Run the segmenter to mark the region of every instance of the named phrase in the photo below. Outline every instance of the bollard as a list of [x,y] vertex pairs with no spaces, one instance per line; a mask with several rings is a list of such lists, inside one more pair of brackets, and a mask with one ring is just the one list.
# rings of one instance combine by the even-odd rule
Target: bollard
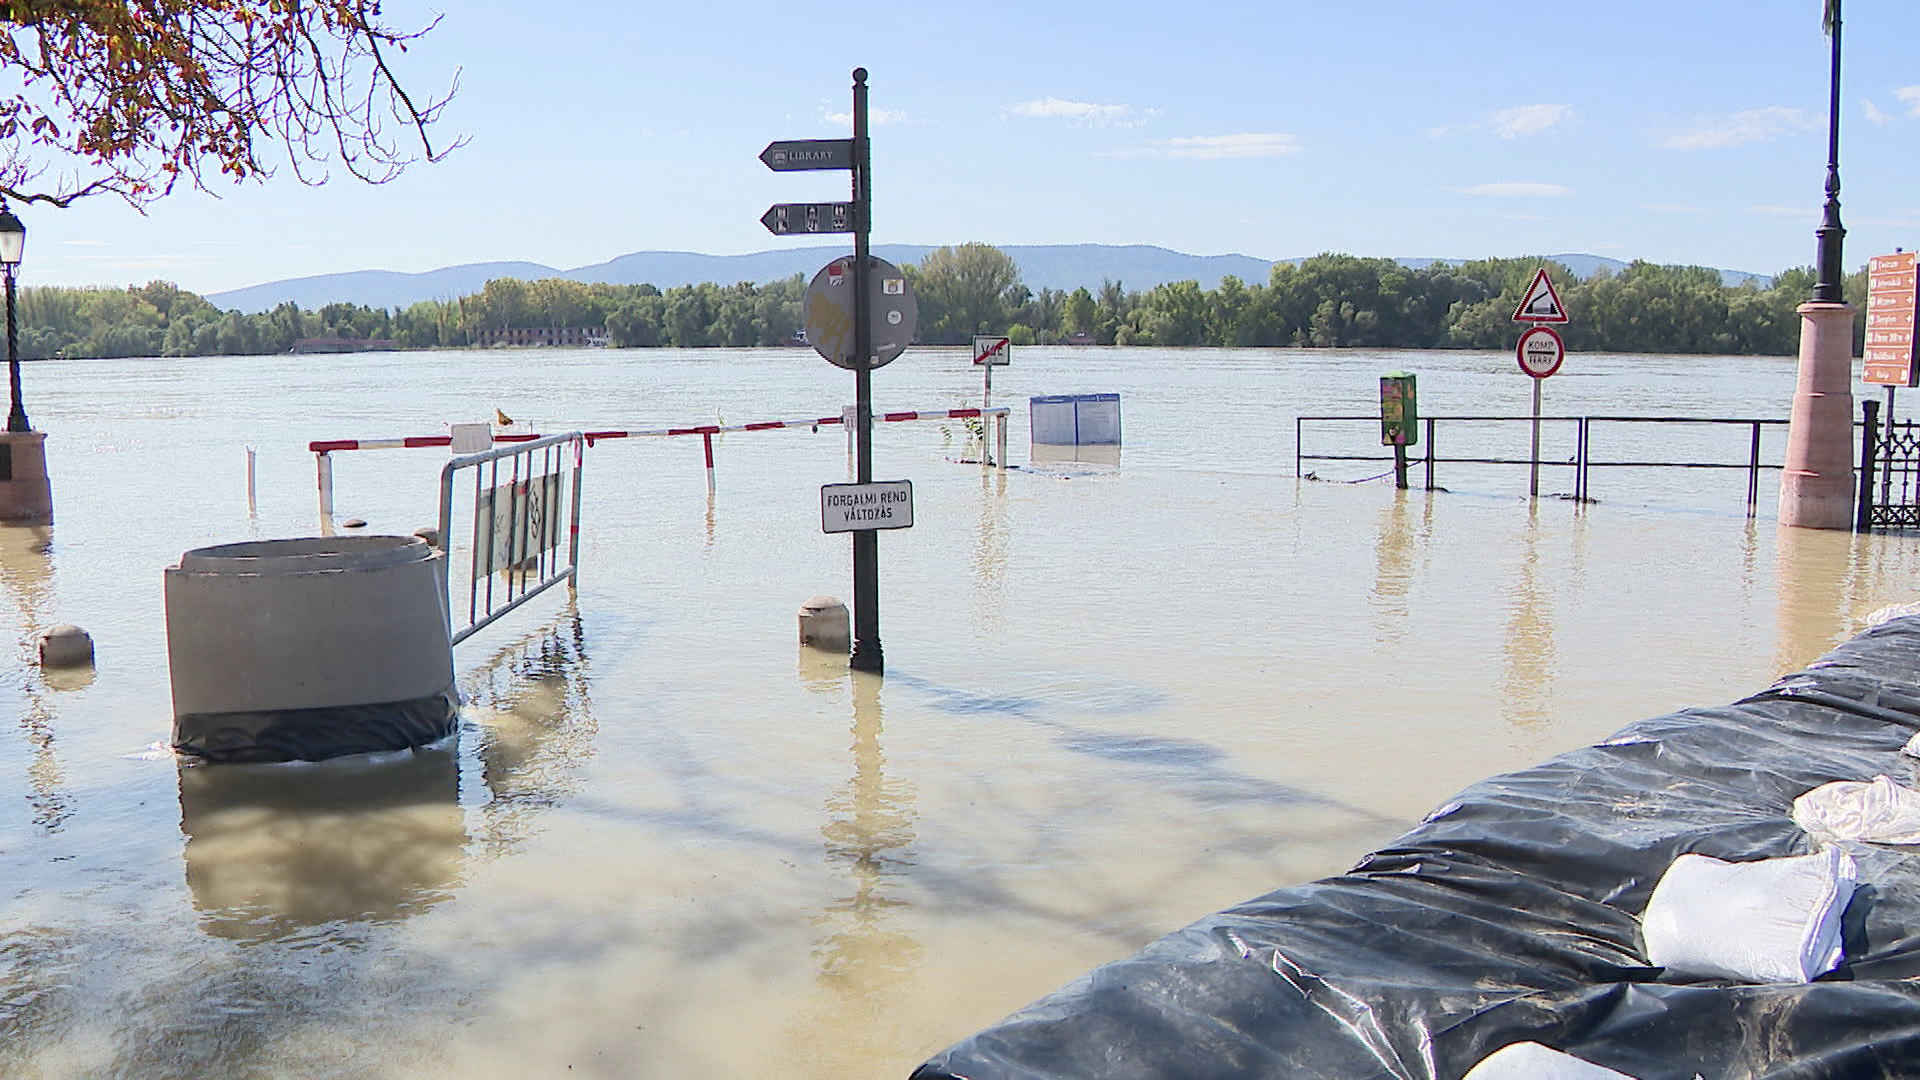
[[92,639],[85,630],[75,625],[63,624],[50,629],[41,636],[39,643],[39,662],[43,668],[64,668],[90,666],[94,661],[94,651]]
[[831,595],[818,595],[805,602],[798,613],[799,639],[801,645],[825,651],[847,654],[850,650],[851,644],[850,619],[846,605]]

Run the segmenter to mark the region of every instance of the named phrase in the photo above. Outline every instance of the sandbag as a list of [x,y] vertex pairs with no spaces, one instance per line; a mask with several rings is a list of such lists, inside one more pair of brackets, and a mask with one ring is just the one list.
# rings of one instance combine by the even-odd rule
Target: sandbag
[[1854,890],[1858,870],[1851,856],[1835,846],[1811,855],[1732,863],[1692,852],[1676,858],[1655,888],[1642,921],[1648,959],[1670,978],[1719,978],[1748,983],[1804,983],[1834,968],[1842,958],[1841,917]]
[[1793,804],[1792,819],[1818,842],[1851,841],[1905,845],[1920,844],[1920,792],[1899,786],[1883,773],[1870,781],[1837,781],[1822,785],[1798,797]]
[[1519,1042],[1507,1046],[1485,1058],[1466,1074],[1463,1080],[1636,1080],[1627,1075],[1533,1042]]

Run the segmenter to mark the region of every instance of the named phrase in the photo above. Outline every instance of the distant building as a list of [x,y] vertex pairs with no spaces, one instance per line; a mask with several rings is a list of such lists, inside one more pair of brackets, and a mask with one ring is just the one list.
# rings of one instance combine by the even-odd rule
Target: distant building
[[482,347],[512,346],[519,347],[606,347],[609,343],[606,327],[527,327],[479,331],[474,344]]
[[348,353],[367,351],[395,351],[400,347],[397,341],[386,339],[352,339],[332,337],[328,338],[298,338],[289,349],[291,354]]

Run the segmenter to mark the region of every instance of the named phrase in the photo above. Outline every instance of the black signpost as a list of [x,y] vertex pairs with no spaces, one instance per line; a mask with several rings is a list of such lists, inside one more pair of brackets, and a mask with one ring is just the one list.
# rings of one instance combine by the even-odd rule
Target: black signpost
[[[855,237],[851,271],[854,345],[851,365],[856,378],[856,481],[863,486],[873,483],[871,370],[874,365],[873,304],[869,291],[872,272],[869,245],[871,195],[867,71],[857,67],[853,72],[853,138],[849,140],[797,140],[772,142],[759,157],[772,171],[847,170],[851,171],[851,203],[782,204],[771,207],[761,221],[775,235],[851,231]],[[853,606],[854,640],[849,662],[851,669],[879,673],[884,667],[879,631],[878,533],[872,528],[852,532],[854,602]]]

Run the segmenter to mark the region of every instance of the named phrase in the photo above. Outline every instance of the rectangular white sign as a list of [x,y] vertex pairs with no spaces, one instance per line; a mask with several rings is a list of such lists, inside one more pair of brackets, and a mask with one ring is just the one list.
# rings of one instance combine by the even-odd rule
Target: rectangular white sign
[[973,341],[974,365],[1009,366],[1011,350],[1010,339],[1004,336],[974,336]]
[[830,484],[821,486],[821,511],[823,532],[829,533],[870,530],[907,528],[913,526],[912,483],[904,480],[854,484]]

